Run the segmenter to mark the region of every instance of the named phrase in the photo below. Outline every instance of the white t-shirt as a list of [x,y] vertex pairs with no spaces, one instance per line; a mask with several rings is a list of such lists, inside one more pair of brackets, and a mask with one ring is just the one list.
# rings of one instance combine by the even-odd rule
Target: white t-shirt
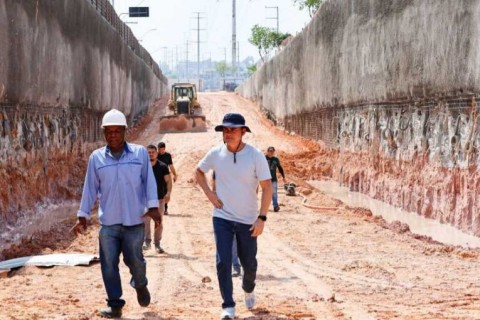
[[259,181],[271,179],[271,175],[265,155],[258,149],[250,145],[246,144],[243,149],[236,153],[236,163],[234,163],[234,154],[228,150],[225,144],[223,144],[212,148],[200,162],[197,167],[205,174],[214,169],[215,175],[216,192],[223,204],[223,209],[214,208],[213,216],[245,224],[253,224],[259,215],[258,207],[257,195],[256,191]]

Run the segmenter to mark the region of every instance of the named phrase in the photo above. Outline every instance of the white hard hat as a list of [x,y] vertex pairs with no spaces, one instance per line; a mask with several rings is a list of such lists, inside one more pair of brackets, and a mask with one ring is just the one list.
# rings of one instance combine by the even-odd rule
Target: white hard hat
[[111,109],[110,111],[106,112],[104,116],[103,117],[101,127],[103,128],[106,126],[123,126],[127,127],[127,123],[125,115],[120,111],[116,109]]

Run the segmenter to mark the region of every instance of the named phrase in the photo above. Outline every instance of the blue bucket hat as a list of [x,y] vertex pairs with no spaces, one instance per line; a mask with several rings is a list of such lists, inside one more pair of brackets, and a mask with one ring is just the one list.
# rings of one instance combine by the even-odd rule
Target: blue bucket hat
[[215,127],[215,131],[219,132],[223,131],[223,127],[235,128],[239,127],[246,128],[247,132],[251,132],[251,131],[248,126],[245,125],[245,119],[241,114],[237,113],[229,113],[224,116],[223,120],[222,125],[218,125]]

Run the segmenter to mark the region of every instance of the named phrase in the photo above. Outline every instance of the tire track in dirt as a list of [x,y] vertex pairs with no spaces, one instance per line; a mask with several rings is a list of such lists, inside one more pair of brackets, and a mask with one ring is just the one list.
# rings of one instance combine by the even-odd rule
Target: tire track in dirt
[[[362,277],[355,277],[347,276],[336,270],[323,266],[300,254],[296,253],[286,244],[276,237],[270,232],[266,232],[263,241],[268,242],[268,250],[262,251],[262,256],[266,258],[271,274],[291,275],[286,277],[300,281],[304,290],[295,292],[295,296],[299,297],[304,301],[308,301],[311,306],[313,300],[319,300],[331,303],[337,302],[338,296],[333,288],[325,282],[320,279],[324,277],[333,277],[339,279],[359,283],[362,285],[379,285],[377,281]],[[347,301],[341,300],[341,304],[332,305],[332,308],[340,312],[348,319],[359,319],[366,320],[374,318],[359,306]],[[320,319],[325,315],[321,313],[314,313],[315,319]],[[318,310],[318,306],[316,305],[312,310]]]

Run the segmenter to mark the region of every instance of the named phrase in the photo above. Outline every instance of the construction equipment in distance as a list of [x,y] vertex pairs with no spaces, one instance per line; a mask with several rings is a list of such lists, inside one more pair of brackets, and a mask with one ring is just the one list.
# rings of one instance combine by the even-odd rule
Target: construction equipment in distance
[[176,83],[172,85],[170,98],[168,102],[168,108],[171,115],[162,116],[160,120],[160,132],[192,131],[206,131],[206,121],[205,117],[202,113],[201,107],[197,99],[197,93],[195,84],[187,83]]

